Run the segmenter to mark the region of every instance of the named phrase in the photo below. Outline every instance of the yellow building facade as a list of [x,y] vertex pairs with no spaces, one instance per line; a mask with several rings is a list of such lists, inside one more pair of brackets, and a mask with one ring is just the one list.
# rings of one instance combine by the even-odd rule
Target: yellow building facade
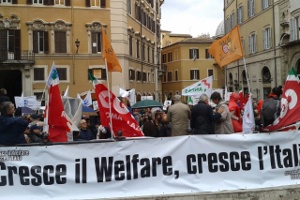
[[[36,95],[39,100],[45,91],[45,84],[53,62],[58,70],[60,81],[59,87],[62,93],[69,86],[69,97],[76,97],[76,93],[83,93],[94,88],[88,78],[88,71],[107,86],[109,81],[110,88],[115,95],[119,96],[119,89],[135,89],[138,96],[153,95],[157,99],[161,94],[158,81],[160,42],[160,7],[163,3],[163,0],[82,0],[0,0],[0,88],[6,88],[11,99],[15,96],[27,96]],[[106,73],[105,63],[102,59],[102,37],[101,32],[102,28],[106,31],[123,70],[122,73],[112,72]]]
[[[254,99],[263,99],[267,97],[272,88],[284,84],[290,67],[294,67],[300,75],[300,66],[299,35],[300,8],[298,0],[263,0],[259,1],[255,0],[224,0],[224,20],[225,32],[228,33],[237,23],[240,27],[241,37],[244,51],[245,59],[241,59],[226,66],[226,82],[231,91],[235,91],[243,87],[245,93],[251,91]],[[247,73],[250,83],[248,87],[247,83]]]
[[208,50],[213,41],[212,39],[208,38],[193,38],[189,35],[185,35],[173,34],[165,33],[166,35],[162,37],[163,44],[167,44],[162,49],[161,55],[162,55],[161,61],[164,69],[165,67],[165,72],[163,76],[162,87],[164,98],[170,100],[174,94],[181,94],[182,89],[210,76],[213,76],[213,89],[224,88],[225,83],[223,70],[218,66],[216,65],[215,61],[208,52]]

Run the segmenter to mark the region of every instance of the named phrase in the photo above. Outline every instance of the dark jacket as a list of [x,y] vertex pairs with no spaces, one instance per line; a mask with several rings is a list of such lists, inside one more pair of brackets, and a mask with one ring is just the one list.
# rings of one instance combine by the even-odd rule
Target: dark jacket
[[91,129],[85,129],[87,130],[80,129],[80,134],[79,138],[83,140],[91,140],[95,139],[94,135]]
[[27,127],[29,123],[28,121],[21,118],[17,118],[12,116],[13,115],[0,115],[0,145],[10,145],[21,144],[26,143],[24,135],[24,132]]
[[191,112],[191,118],[190,125],[192,130],[193,130],[192,134],[214,134],[214,124],[216,120],[221,118],[221,115],[218,113],[214,113],[212,107],[204,102],[203,101],[199,101],[196,105],[192,107]]

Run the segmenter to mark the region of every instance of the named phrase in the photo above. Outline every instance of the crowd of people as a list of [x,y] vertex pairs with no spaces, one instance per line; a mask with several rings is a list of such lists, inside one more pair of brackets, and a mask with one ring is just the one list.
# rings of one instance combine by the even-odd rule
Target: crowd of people
[[[201,95],[197,104],[192,107],[181,101],[182,99],[180,95],[174,95],[172,99],[172,105],[165,111],[160,108],[132,109],[128,100],[124,98],[121,100],[130,111],[140,126],[145,136],[154,137],[165,137],[195,134],[193,135],[206,134],[226,134],[242,132],[242,121],[243,107],[239,104],[240,96],[236,93],[231,93],[229,101],[225,101],[218,92],[213,92],[209,98],[205,93]],[[16,109],[14,105],[7,96],[7,92],[3,87],[0,91],[0,145],[11,145],[29,143],[43,143],[48,142],[47,133],[43,133],[43,118],[42,114],[21,115],[20,110]],[[267,99],[261,100],[253,103],[253,111],[255,118],[255,127],[256,131],[260,131],[262,127],[268,126],[279,116],[280,110],[280,97],[282,93],[282,86],[273,88]],[[110,128],[102,126],[100,120],[99,116],[83,116],[78,126],[78,131],[73,131],[73,141],[87,141],[97,139],[107,139],[112,137]],[[214,106],[210,106],[213,102]]]

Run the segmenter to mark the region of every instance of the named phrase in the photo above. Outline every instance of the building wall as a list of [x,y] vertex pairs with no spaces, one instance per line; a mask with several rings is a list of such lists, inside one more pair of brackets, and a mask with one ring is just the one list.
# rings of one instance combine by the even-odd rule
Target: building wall
[[[277,4],[273,4],[277,1],[270,1],[270,5],[266,9],[262,9],[261,1],[255,1],[255,9],[253,17],[248,17],[248,0],[234,0],[227,6],[225,6],[225,22],[233,12],[235,15],[235,26],[237,23],[237,10],[242,4],[243,8],[243,20],[239,25],[244,49],[245,59],[241,59],[228,65],[226,68],[226,73],[227,85],[233,90],[237,91],[241,87],[245,88],[245,93],[249,91],[248,85],[243,76],[243,71],[249,74],[250,90],[253,94],[253,98],[258,99],[264,98],[269,92],[271,88],[283,84],[282,76],[280,76],[282,68],[280,60],[280,52],[278,49],[278,44],[280,36],[278,29],[279,29],[279,9]],[[266,27],[271,29],[271,46],[265,50],[263,46],[263,31]],[[249,34],[256,34],[256,51],[252,54],[249,49]],[[269,81],[264,81],[263,69],[268,69],[271,75]],[[226,32],[230,31],[231,27],[225,25]],[[233,81],[229,79],[231,73]],[[236,84],[234,84],[236,80]]]
[[[161,87],[157,88],[155,83],[159,81],[153,78],[144,82],[135,80],[129,81],[129,69],[139,70],[153,74],[158,65],[158,59],[155,63],[152,57],[153,53],[152,49],[159,49],[160,39],[155,42],[156,38],[155,33],[145,26],[140,23],[135,16],[135,3],[142,8],[151,19],[157,19],[157,27],[160,28],[160,13],[156,13],[155,9],[146,1],[141,2],[139,1],[131,0],[131,15],[128,11],[127,4],[128,0],[116,0],[106,1],[106,8],[94,7],[86,7],[85,1],[81,0],[71,1],[71,6],[62,6],[54,5],[50,6],[42,5],[27,5],[25,0],[19,0],[17,4],[0,4],[0,22],[6,19],[12,20],[13,14],[17,16],[19,20],[18,24],[21,31],[21,50],[33,50],[32,39],[33,41],[33,32],[40,23],[42,30],[49,31],[49,53],[39,53],[35,54],[35,64],[25,64],[18,68],[23,73],[22,88],[25,96],[33,95],[37,92],[43,92],[45,87],[45,81],[34,81],[34,68],[45,68],[45,80],[51,68],[52,63],[55,62],[56,67],[63,67],[67,69],[67,81],[60,81],[60,88],[62,92],[69,86],[69,96],[76,97],[76,93],[82,93],[93,88],[92,84],[88,80],[88,70],[95,68],[105,68],[105,64],[101,57],[101,53],[92,53],[91,33],[95,30],[99,30],[103,27],[110,39],[115,52],[123,69],[122,73],[116,72],[109,73],[110,88],[117,96],[119,93],[119,88],[128,89],[135,88],[137,93],[143,94],[145,92],[153,94],[157,92],[161,92]],[[62,29],[67,32],[67,53],[55,53],[54,38],[54,30],[59,21],[63,22]],[[136,57],[136,47],[135,43],[137,39],[146,43],[146,47],[151,46],[150,60]],[[129,56],[129,30],[134,33],[133,46],[132,44],[133,56]],[[75,42],[77,38],[81,43],[76,54]],[[156,5],[160,8],[162,1],[157,1]],[[10,69],[15,69],[12,62]],[[107,80],[100,80],[107,85]],[[153,51],[158,55],[158,50]]]

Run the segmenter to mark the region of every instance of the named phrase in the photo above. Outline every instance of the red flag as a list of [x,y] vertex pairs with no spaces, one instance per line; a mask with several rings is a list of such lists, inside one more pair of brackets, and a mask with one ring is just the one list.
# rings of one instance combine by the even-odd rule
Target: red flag
[[281,109],[280,116],[270,125],[266,127],[265,131],[274,131],[280,129],[284,127],[292,124],[298,121],[300,121],[300,116],[299,112],[300,106],[300,81],[293,67],[289,72],[289,74],[286,81],[282,95],[281,102]]
[[67,132],[71,132],[69,126],[70,122],[65,112],[64,111],[64,107],[62,102],[61,95],[58,85],[59,82],[58,75],[57,71],[54,65],[53,65],[47,82],[50,83],[49,93],[48,98],[48,100],[45,112],[44,127],[44,131],[48,132],[49,134],[48,139],[53,142],[67,142],[68,140],[67,136]]
[[114,49],[113,49],[111,44],[103,28],[102,29],[102,45],[103,43],[102,58],[107,60],[107,70],[110,72],[122,72],[122,68],[115,54]]
[[[112,92],[108,91],[107,87],[103,84],[90,75],[91,79],[93,82],[97,99],[100,116],[101,124],[105,126],[111,127],[110,124],[110,115],[112,119],[112,127],[115,136],[117,136],[118,131],[122,131],[122,136],[129,137],[139,137],[144,135],[139,125],[125,105],[115,96]],[[111,109],[108,108],[111,104]],[[110,105],[109,102],[109,96],[110,98]]]
[[239,26],[237,25],[226,35],[220,39],[217,40],[213,42],[209,49],[209,52],[214,58],[219,65],[221,67],[222,67],[243,57],[243,50],[240,35]]

